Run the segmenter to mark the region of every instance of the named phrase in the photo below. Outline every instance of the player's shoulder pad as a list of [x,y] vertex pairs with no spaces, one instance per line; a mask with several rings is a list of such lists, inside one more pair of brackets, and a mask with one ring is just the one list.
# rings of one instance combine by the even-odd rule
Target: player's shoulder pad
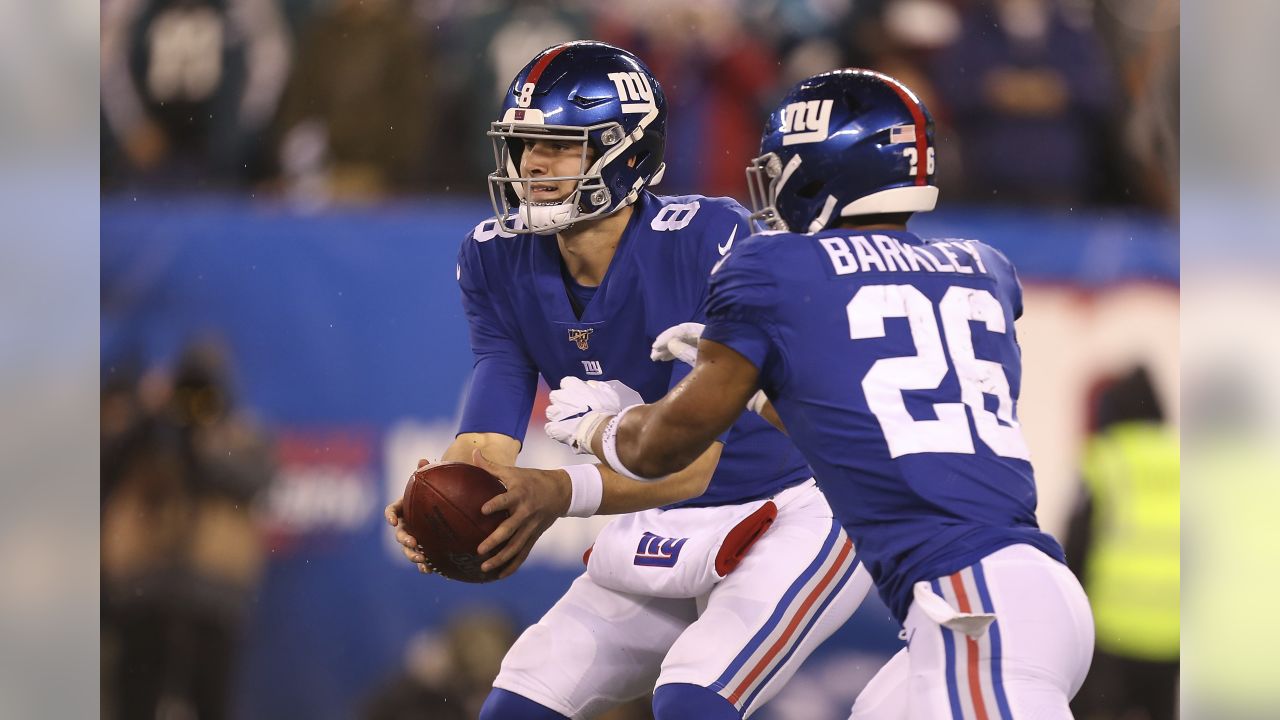
[[994,272],[1014,272],[1013,264],[1004,253],[995,247],[983,241],[971,238],[947,237],[921,237],[921,241],[928,245],[942,243],[954,245],[963,245],[980,254],[988,269]]
[[786,239],[778,234],[755,234],[741,241],[712,267],[710,278],[711,296],[708,302],[707,313],[709,318],[754,321],[768,319],[777,303],[778,271],[781,265],[774,257],[775,249]]
[[[478,224],[465,235],[459,248],[457,262],[456,275],[459,282],[466,276],[470,285],[483,284],[482,278],[493,272],[503,272],[505,264],[501,259],[505,242],[517,238],[518,234],[505,231],[495,216],[490,216]],[[514,215],[516,223],[521,219]]]
[[647,229],[658,232],[668,232],[689,229],[715,234],[721,230],[727,235],[735,225],[745,224],[749,215],[748,211],[734,199],[726,197],[712,197],[699,195],[655,196],[651,197],[654,207]]
[[724,255],[712,270],[712,275],[731,274],[735,271],[763,272],[767,273],[776,263],[771,259],[779,252],[788,249],[786,244],[789,239],[794,243],[795,237],[790,233],[775,231],[766,231],[753,234],[739,241],[732,250]]
[[746,253],[756,257],[770,257],[797,251],[797,249],[805,246],[806,235],[787,231],[771,230],[757,231],[742,241],[741,247]]
[[[507,239],[515,238],[518,234],[505,231],[496,216],[490,216],[475,226],[467,235],[464,242],[473,242],[479,244],[486,243],[498,238]],[[518,227],[522,227],[522,218],[514,214],[507,219],[514,221]]]
[[976,247],[982,254],[995,258],[1001,265],[1013,269],[1013,262],[999,249],[983,241],[975,239],[966,239],[961,242],[969,243],[971,247]]

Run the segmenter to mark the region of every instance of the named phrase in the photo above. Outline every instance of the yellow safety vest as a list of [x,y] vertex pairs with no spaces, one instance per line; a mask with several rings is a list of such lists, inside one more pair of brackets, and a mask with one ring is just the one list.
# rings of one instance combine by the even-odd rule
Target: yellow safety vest
[[1275,651],[1280,645],[1280,624],[1274,620],[1280,584],[1272,570],[1280,566],[1280,542],[1276,533],[1276,508],[1280,506],[1280,449],[1274,441],[1273,428],[1257,427],[1213,428],[1211,432],[1191,436],[1186,444],[1189,451],[1186,489],[1188,542],[1186,564],[1188,580],[1184,596],[1186,664],[1192,670],[1183,678],[1182,693],[1204,710],[1198,717],[1277,717],[1276,708],[1280,707],[1280,684],[1277,680]]
[[1093,498],[1092,544],[1087,557],[1084,583],[1094,614],[1098,650],[1139,660],[1167,661],[1179,658],[1180,571],[1179,524],[1180,449],[1178,435],[1166,426],[1140,421],[1116,424],[1088,441],[1082,473]]

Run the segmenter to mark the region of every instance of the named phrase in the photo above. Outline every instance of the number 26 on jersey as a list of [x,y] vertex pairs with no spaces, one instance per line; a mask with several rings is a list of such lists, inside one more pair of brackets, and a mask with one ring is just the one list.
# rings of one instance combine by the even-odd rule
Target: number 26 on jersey
[[[1029,453],[1016,419],[1007,374],[999,363],[976,358],[969,321],[981,322],[989,332],[1006,333],[1005,315],[999,302],[988,290],[950,286],[938,306],[942,327],[937,323],[932,302],[913,285],[871,285],[860,288],[846,308],[852,340],[879,338],[885,335],[884,319],[907,318],[917,354],[912,356],[881,358],[873,364],[861,382],[869,408],[882,427],[892,458],[915,453],[940,452],[973,454],[976,450],[964,407],[972,411],[977,437],[999,456],[1029,460]],[[955,367],[960,389],[960,402],[934,402],[935,420],[915,420],[906,409],[902,391],[938,389],[951,367]],[[985,408],[984,395],[992,395],[998,400],[995,413]]]

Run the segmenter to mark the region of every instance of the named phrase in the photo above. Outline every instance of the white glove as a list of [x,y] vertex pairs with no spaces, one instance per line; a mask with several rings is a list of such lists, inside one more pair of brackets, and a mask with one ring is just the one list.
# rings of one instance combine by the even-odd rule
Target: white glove
[[[669,361],[677,359],[691,366],[696,365],[698,342],[705,328],[704,324],[693,322],[687,322],[671,327],[659,334],[651,348],[651,361]],[[768,400],[763,390],[759,390],[749,400],[745,408],[759,415]]]
[[651,348],[651,361],[669,361],[677,359],[691,366],[696,364],[698,342],[705,326],[701,323],[687,322],[672,326],[658,335]]
[[616,414],[628,406],[646,403],[637,392],[620,381],[586,381],[570,376],[561,381],[560,388],[551,392],[549,397],[551,401],[546,410],[547,423],[544,430],[550,438],[568,446],[580,454],[591,454],[590,441],[596,428],[605,418]]

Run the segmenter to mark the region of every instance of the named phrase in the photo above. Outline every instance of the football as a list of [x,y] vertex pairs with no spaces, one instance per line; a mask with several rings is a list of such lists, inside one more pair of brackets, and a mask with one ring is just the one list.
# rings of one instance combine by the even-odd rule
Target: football
[[476,554],[477,546],[509,516],[505,511],[486,516],[480,510],[483,504],[506,489],[499,479],[482,468],[463,462],[444,462],[416,469],[405,488],[402,512],[406,530],[417,540],[432,567],[447,578],[472,583],[482,583],[497,579],[497,572],[483,573],[480,567],[485,558]]

